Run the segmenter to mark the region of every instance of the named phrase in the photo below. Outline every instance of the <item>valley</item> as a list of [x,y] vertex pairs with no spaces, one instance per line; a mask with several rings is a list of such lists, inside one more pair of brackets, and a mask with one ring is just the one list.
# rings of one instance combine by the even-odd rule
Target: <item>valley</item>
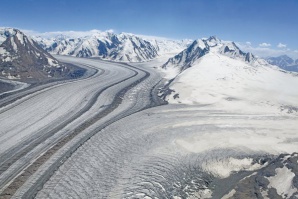
[[[22,171],[31,161],[29,160],[35,160],[60,141],[73,133],[79,134],[84,129],[99,127],[101,125],[107,125],[117,118],[120,118],[151,105],[151,88],[142,91],[145,93],[135,93],[140,97],[144,96],[142,102],[135,101],[135,95],[130,99],[130,103],[126,103],[125,106],[118,107],[121,103],[122,97],[128,90],[133,88],[140,83],[145,89],[147,84],[141,83],[145,80],[153,85],[157,84],[160,80],[156,74],[149,77],[150,73],[134,67],[113,64],[92,60],[84,60],[72,58],[64,58],[64,61],[68,61],[80,65],[85,62],[98,72],[85,80],[80,80],[73,82],[53,86],[21,98],[15,102],[1,109],[1,123],[7,126],[2,126],[1,141],[1,185],[5,185]],[[89,129],[88,133],[84,139],[88,139],[92,134]],[[54,96],[59,96],[59,105],[56,100],[52,100]],[[117,114],[107,114],[117,109]],[[94,124],[101,118],[100,124]],[[67,86],[68,93],[63,92]],[[18,122],[24,125],[14,125]],[[5,197],[5,190],[1,197]],[[67,101],[74,98],[73,102]],[[28,117],[29,112],[33,115]],[[18,113],[17,116],[11,112]],[[32,109],[32,105],[37,107]],[[9,123],[14,123],[13,127]],[[9,115],[14,117],[13,120]],[[72,92],[69,88],[73,88]],[[22,134],[18,133],[22,130]],[[2,190],[6,188],[1,187]]]
[[[167,198],[172,199],[199,198],[298,198],[297,130],[298,108],[297,73],[286,71],[248,52],[243,52],[235,42],[221,40],[215,36],[191,41],[174,41],[158,39],[147,40],[132,34],[115,34],[107,32],[93,32],[83,39],[60,35],[56,40],[39,38],[27,39],[32,60],[41,59],[55,60],[56,65],[44,65],[48,70],[35,68],[32,74],[58,74],[43,77],[48,80],[40,84],[27,82],[28,76],[23,76],[20,60],[15,62],[6,57],[22,57],[19,49],[27,49],[25,44],[12,51],[5,51],[2,63],[19,64],[13,69],[17,78],[11,79],[7,72],[2,73],[5,81],[14,84],[14,89],[4,86],[0,99],[0,198]],[[80,75],[67,79],[60,78],[70,73],[56,73],[58,69],[63,72],[61,66],[79,69]],[[3,37],[7,43],[13,39],[17,43],[21,42],[10,30],[11,35]],[[278,184],[281,180],[285,181],[285,187]],[[36,48],[45,55],[36,54]],[[4,70],[13,70],[4,65]],[[22,33],[15,30],[17,36]],[[9,48],[3,44],[2,49]],[[10,43],[12,49],[16,46]],[[31,46],[38,43],[38,47]],[[42,76],[35,76],[36,80]]]

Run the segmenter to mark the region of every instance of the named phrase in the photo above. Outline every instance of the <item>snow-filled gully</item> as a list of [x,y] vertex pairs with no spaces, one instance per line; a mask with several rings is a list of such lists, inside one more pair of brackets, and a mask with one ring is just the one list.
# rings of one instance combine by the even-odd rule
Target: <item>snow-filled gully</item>
[[[87,78],[48,87],[18,98],[11,103],[5,106],[0,109],[0,121],[1,125],[0,136],[0,184],[1,198],[19,197],[28,197],[33,196],[66,158],[94,134],[104,127],[121,118],[150,106],[161,103],[152,98],[152,92],[156,92],[153,86],[157,85],[161,78],[153,70],[147,69],[148,71],[124,64],[120,64],[96,60],[59,57],[62,61],[78,65],[83,65],[91,67],[99,71],[95,74]],[[123,98],[128,91],[133,93],[128,100]],[[40,165],[48,167],[44,170]],[[25,185],[30,182],[30,186]]]

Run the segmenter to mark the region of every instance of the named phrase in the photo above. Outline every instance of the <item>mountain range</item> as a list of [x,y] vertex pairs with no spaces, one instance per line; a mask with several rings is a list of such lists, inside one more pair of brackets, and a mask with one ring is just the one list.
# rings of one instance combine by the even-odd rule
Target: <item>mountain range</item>
[[287,71],[289,71],[298,72],[298,59],[295,60],[286,55],[282,55],[277,57],[272,57],[266,58],[267,62],[271,63],[270,64],[278,66],[283,69]]
[[35,35],[28,36],[19,30],[11,28],[2,28],[0,31],[0,66],[1,76],[13,79],[40,79],[67,76],[70,72],[71,68],[61,63],[51,55],[65,55],[79,57],[97,57],[106,60],[129,62],[142,62],[151,60],[167,54],[175,55],[161,66],[167,72],[167,76],[172,78],[193,65],[198,60],[202,57],[210,53],[212,49],[217,48],[220,55],[224,55],[239,61],[255,66],[266,65],[272,67],[275,65],[285,70],[294,71],[298,71],[298,60],[294,60],[287,56],[273,57],[265,59],[256,58],[253,54],[244,52],[233,42],[228,42],[222,41],[214,36],[207,39],[199,39],[194,41],[188,40],[175,40],[137,35],[129,33],[124,33],[116,34],[111,31],[92,31],[88,34],[83,35],[77,34],[57,34],[54,36]]
[[[129,33],[124,33],[116,34],[111,31],[107,31],[103,32],[99,31],[92,31],[87,35],[78,36],[80,35],[63,33],[47,38],[40,36],[33,37],[46,51],[52,54],[67,55],[79,57],[98,57],[106,60],[130,62],[139,62],[151,60],[168,53],[182,53],[168,62],[167,64],[173,64],[183,58],[183,51],[192,44],[193,46],[188,50],[193,50],[192,54],[196,54],[197,47],[199,40],[194,41],[190,40],[174,40],[165,38],[147,37],[149,36],[136,35]],[[298,60],[294,60],[286,55],[281,56],[265,58],[266,61],[283,69],[289,71],[298,71]],[[229,45],[220,50],[226,54],[231,56],[240,55],[244,60],[249,61],[255,60],[255,56],[250,53],[243,52],[234,42],[230,42]],[[213,36],[209,42],[210,45],[217,38]],[[183,68],[188,68],[187,64],[182,64],[183,60],[180,60],[180,64],[184,65]],[[185,57],[185,63],[192,57]]]
[[36,35],[34,38],[47,52],[54,54],[75,56],[76,57],[98,57],[106,60],[130,62],[138,62],[151,60],[165,53],[176,53],[186,48],[190,41],[188,40],[175,40],[152,38],[143,38],[143,37],[128,33],[124,33],[116,34],[110,31],[100,32],[102,31],[93,31],[88,35],[82,36],[60,35],[54,36],[56,37],[44,38]]

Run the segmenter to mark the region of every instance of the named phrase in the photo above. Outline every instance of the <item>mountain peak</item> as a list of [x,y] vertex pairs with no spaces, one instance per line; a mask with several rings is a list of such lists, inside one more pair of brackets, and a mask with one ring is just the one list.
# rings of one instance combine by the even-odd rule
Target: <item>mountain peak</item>
[[14,28],[2,28],[4,29],[0,29],[0,45],[9,37],[13,36],[17,34],[18,34],[22,35],[23,33],[21,31]]
[[35,79],[52,77],[57,75],[57,68],[63,69],[61,64],[57,60],[44,50],[34,41],[19,30],[10,28],[6,28],[4,29],[0,29],[1,38],[5,40],[1,43],[0,48],[0,69],[1,75],[10,78],[16,78],[20,79],[35,78]]
[[236,44],[235,42],[224,42],[223,41],[222,46],[220,49],[220,53],[235,59],[245,60],[244,61],[250,62],[255,60],[255,56],[251,53],[246,53],[241,50]]
[[253,66],[258,66],[268,64],[263,60],[258,59],[251,53],[245,53],[237,46],[235,42],[225,41],[221,40],[215,36],[212,36],[207,39],[198,39],[193,42],[189,47],[167,61],[162,67],[163,69],[171,70],[168,68],[176,68],[175,74],[170,77],[173,77],[178,74],[184,70],[192,66],[195,62],[203,57],[207,54],[211,53],[216,54],[221,54],[234,59],[242,61],[248,63]]
[[279,58],[288,59],[293,59],[291,58],[287,55],[281,55],[277,57]]
[[212,35],[214,36],[211,36],[207,39],[210,41],[215,40],[219,40],[216,35]]
[[245,61],[247,62],[251,62],[252,61],[256,58],[255,57],[252,53],[248,52],[249,53],[246,53]]
[[215,36],[210,36],[207,40],[206,38],[206,42],[207,42],[209,46],[215,46],[221,43],[221,40],[219,39]]
[[187,48],[175,56],[169,59],[162,67],[162,68],[167,69],[172,68],[176,68],[175,74],[174,72],[173,75],[174,76],[178,74],[184,70],[190,67],[191,67],[192,63],[193,63],[200,58],[209,52],[210,49],[209,46],[205,40],[199,39],[197,40],[196,40]]
[[266,58],[267,62],[273,65],[275,65],[285,70],[290,71],[298,72],[298,60],[294,60],[288,56],[286,55],[283,55],[275,57],[270,57]]

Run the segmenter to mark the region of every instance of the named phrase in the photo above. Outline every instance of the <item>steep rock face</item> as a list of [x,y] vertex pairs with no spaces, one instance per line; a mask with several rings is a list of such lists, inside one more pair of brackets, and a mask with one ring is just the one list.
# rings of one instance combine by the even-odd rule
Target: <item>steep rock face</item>
[[220,50],[220,53],[234,59],[240,60],[248,63],[253,65],[256,64],[256,65],[261,64],[265,64],[267,63],[263,61],[265,60],[257,59],[252,53],[248,52],[246,53],[241,50],[234,42],[221,42],[222,46]]
[[201,39],[194,41],[190,46],[172,58],[169,59],[162,67],[162,68],[167,69],[168,67],[172,67],[179,68],[180,73],[181,72],[191,66],[192,63],[203,56],[209,52],[209,46],[205,40],[199,40]]
[[239,49],[239,47],[233,42],[227,42],[229,43],[225,43],[222,47],[220,51],[223,54],[227,55],[231,57],[242,57],[246,56],[246,53],[245,53]]
[[296,72],[298,72],[298,59],[296,60],[295,60],[291,58],[286,55],[281,55],[283,56],[274,57],[270,57],[266,59],[270,64],[275,65],[279,67],[284,70]]
[[44,50],[34,41],[28,37],[20,31],[16,29],[7,28],[1,30],[0,33],[2,42],[0,46],[0,66],[1,76],[3,76],[12,79],[41,79],[55,77],[61,77],[67,70],[67,68],[60,64],[57,60]]

